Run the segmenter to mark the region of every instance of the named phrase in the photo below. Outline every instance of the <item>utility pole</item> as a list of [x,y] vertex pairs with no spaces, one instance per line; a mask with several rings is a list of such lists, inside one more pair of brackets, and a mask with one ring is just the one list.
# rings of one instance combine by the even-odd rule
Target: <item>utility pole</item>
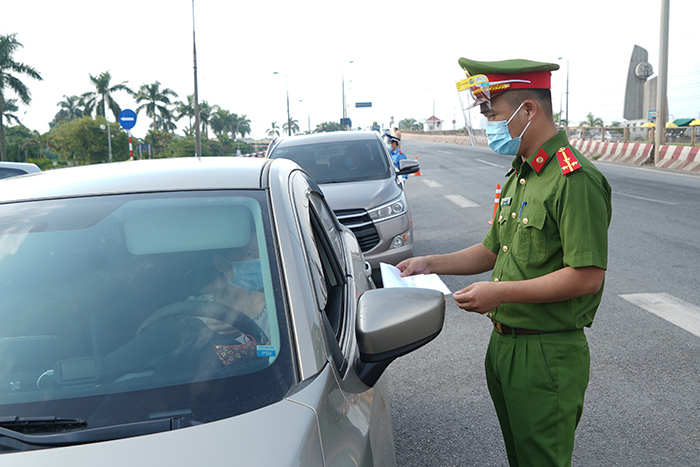
[[654,157],[655,165],[658,164],[660,157],[660,150],[665,138],[666,117],[668,112],[667,99],[668,58],[669,36],[669,20],[670,0],[661,0],[661,14],[660,37],[659,60],[659,71],[657,95],[657,107],[656,130]]
[[106,121],[107,126],[108,144],[108,155],[110,164],[113,160],[111,140],[111,132],[110,125],[108,117],[108,110],[110,109],[109,96],[109,90],[107,89],[104,96],[104,102],[105,108],[104,113]]
[[200,116],[198,100],[197,70],[196,53],[195,28],[194,5],[194,0],[192,0],[193,35],[193,50],[194,72],[194,100],[195,122],[195,156],[201,159],[201,145],[200,122]]

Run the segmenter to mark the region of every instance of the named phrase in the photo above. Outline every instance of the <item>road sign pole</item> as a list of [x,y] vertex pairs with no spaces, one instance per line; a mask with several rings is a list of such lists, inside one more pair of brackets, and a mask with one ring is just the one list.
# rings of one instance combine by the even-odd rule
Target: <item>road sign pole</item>
[[129,150],[130,156],[130,160],[134,161],[133,160],[133,153],[132,138],[130,130],[126,130],[128,131]]

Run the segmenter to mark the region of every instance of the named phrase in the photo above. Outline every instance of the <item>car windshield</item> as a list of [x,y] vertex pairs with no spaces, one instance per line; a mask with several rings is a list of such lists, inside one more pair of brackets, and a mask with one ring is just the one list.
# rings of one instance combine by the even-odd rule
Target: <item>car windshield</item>
[[300,144],[296,142],[289,145],[282,143],[274,149],[270,157],[291,159],[304,169],[317,183],[351,182],[361,180],[376,180],[390,177],[393,169],[390,165],[384,150],[379,140],[365,140],[329,142],[309,144]]
[[86,419],[88,428],[170,417],[184,417],[196,422],[206,422],[240,414],[281,400],[295,379],[276,256],[265,193],[260,190],[215,191],[105,196],[25,202],[0,205],[0,417],[66,417]]

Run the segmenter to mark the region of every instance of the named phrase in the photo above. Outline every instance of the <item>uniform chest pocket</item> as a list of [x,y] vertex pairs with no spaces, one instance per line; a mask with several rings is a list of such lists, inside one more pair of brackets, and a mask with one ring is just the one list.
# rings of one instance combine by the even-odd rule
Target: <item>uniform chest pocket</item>
[[544,261],[547,256],[547,247],[545,235],[545,225],[547,216],[546,211],[533,208],[529,208],[524,211],[519,219],[514,240],[513,255],[518,259],[524,262],[531,263],[539,263]]

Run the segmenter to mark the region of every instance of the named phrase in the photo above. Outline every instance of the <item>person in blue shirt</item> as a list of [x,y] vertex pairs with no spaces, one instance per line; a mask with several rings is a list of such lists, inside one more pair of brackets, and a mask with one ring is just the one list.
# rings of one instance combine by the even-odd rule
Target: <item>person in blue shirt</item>
[[[400,166],[399,161],[407,159],[406,155],[402,152],[399,146],[400,139],[397,136],[387,135],[387,139],[389,140],[390,148],[390,153],[392,161],[397,171],[400,170]],[[405,179],[408,177],[404,174],[403,178]]]

